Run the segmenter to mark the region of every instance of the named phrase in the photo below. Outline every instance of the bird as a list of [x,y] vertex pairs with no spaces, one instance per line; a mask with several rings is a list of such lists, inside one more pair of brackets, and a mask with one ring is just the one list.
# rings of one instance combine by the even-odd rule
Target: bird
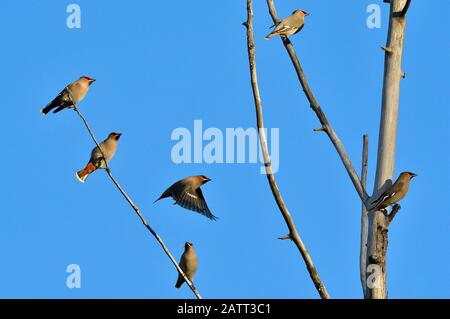
[[371,202],[372,206],[372,210],[381,210],[396,203],[405,197],[409,189],[411,179],[417,176],[417,174],[407,171],[401,173],[393,185],[388,189],[379,197],[375,200]]
[[76,173],[76,178],[82,183],[84,183],[89,175],[97,169],[105,167],[105,159],[107,164],[112,159],[116,152],[119,140],[122,134],[117,132],[111,132],[106,139],[99,144],[101,151],[97,146],[92,150],[90,160],[84,168],[80,170]]
[[[192,282],[198,266],[198,259],[192,243],[186,241],[185,245],[185,249],[180,259],[179,265],[188,279]],[[179,272],[177,281],[175,287],[180,288],[185,281],[185,280]]]
[[50,103],[40,110],[41,114],[45,115],[54,109],[53,113],[56,113],[66,108],[69,108],[83,100],[87,93],[91,84],[96,81],[96,80],[88,76],[82,76],[77,80],[67,86],[59,93],[57,97],[53,99]]
[[288,36],[293,35],[299,32],[303,28],[304,24],[304,17],[310,15],[306,11],[302,10],[295,10],[292,15],[284,19],[272,27],[276,26],[273,31],[263,39],[268,40],[272,37],[279,35]]
[[212,180],[204,175],[198,175],[196,176],[190,176],[176,182],[166,189],[158,199],[156,199],[154,203],[164,198],[171,197],[175,200],[175,204],[177,204],[182,207],[189,210],[197,212],[205,216],[211,220],[215,220],[218,218],[212,214],[206,202],[202,192],[200,186]]

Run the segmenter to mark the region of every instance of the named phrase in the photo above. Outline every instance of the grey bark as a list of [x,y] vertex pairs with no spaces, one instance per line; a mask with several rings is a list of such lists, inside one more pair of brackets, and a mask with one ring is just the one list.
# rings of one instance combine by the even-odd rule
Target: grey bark
[[[367,248],[367,228],[368,212],[364,203],[361,203],[361,221],[360,244],[360,278],[364,296],[366,293],[366,270]],[[364,189],[366,188],[367,177],[368,165],[368,146],[369,140],[368,135],[364,135],[363,138],[362,164],[361,175],[361,183]]]
[[329,295],[326,288],[321,279],[315,267],[312,259],[296,228],[294,221],[284,201],[280,192],[273,173],[268,150],[267,141],[264,128],[264,122],[262,104],[257,77],[254,36],[253,27],[253,11],[252,0],[247,0],[247,20],[244,25],[247,29],[247,47],[250,71],[250,75],[252,90],[256,112],[257,127],[258,127],[260,142],[263,154],[267,179],[275,200],[289,230],[289,235],[279,239],[290,239],[294,242],[304,261],[310,276],[319,294],[322,299],[329,299]]
[[[377,165],[375,182],[373,194],[376,196],[392,184],[395,160],[396,134],[397,129],[400,88],[400,83],[402,76],[402,58],[406,20],[405,15],[411,1],[407,0],[390,0],[390,16],[387,43],[385,49],[385,61],[381,116],[378,147]],[[370,211],[368,225],[368,243],[366,276],[367,280],[367,287],[365,297],[371,299],[383,299],[387,298],[386,277],[386,256],[388,241],[388,232],[389,220],[382,211]]]

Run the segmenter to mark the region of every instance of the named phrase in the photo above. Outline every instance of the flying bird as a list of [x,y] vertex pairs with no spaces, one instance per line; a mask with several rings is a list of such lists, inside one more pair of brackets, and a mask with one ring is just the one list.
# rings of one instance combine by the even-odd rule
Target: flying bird
[[[82,169],[76,173],[77,179],[82,183],[84,183],[88,176],[92,173],[99,168],[105,168],[105,159],[107,164],[113,157],[117,149],[118,142],[122,134],[116,132],[112,132],[106,139],[99,144],[101,151],[97,146],[92,150],[90,159],[87,165]],[[105,158],[102,158],[104,154]]]
[[200,187],[200,186],[212,180],[206,176],[202,175],[196,176],[190,176],[183,179],[173,184],[167,189],[163,193],[155,202],[159,201],[159,200],[164,198],[171,197],[175,200],[175,204],[177,204],[182,207],[199,213],[203,215],[212,220],[216,220],[218,218],[213,215],[208,207]]
[[[66,108],[69,108],[76,104],[82,100],[83,100],[87,93],[91,84],[96,81],[96,80],[88,76],[83,76],[79,78],[79,79],[65,87],[52,101],[39,111],[44,115],[45,115],[54,109],[53,113],[56,113]],[[70,91],[72,96],[72,100],[70,97]]]
[[396,203],[405,197],[408,192],[410,184],[411,179],[418,175],[414,173],[410,172],[402,172],[398,178],[392,186],[388,189],[378,198],[371,203],[374,210],[381,210]]
[[303,28],[304,24],[304,17],[310,15],[306,11],[302,10],[295,10],[292,15],[284,19],[277,24],[275,26],[274,30],[263,39],[268,40],[272,37],[279,35],[288,36],[293,35],[299,32]]
[[[188,279],[192,282],[195,274],[197,270],[198,263],[198,259],[192,243],[186,241],[185,245],[185,249],[180,259],[179,265]],[[180,288],[185,281],[181,274],[179,272],[177,281],[175,287]]]

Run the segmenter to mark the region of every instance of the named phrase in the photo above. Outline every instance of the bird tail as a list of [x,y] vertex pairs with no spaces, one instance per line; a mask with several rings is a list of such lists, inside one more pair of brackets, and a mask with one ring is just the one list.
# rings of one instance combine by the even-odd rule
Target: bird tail
[[377,209],[380,207],[386,197],[384,191],[379,197],[370,203],[371,204],[371,208],[372,210]]
[[52,112],[55,113],[59,112],[62,110],[71,106],[71,104],[64,101],[57,97],[53,101],[48,104],[43,108],[40,111],[41,114],[45,115],[51,111],[51,110],[56,109]]
[[62,105],[60,106],[56,109],[52,112],[54,113],[57,113],[66,108],[68,106],[66,105]]
[[87,166],[76,173],[76,178],[82,183],[84,183],[88,176],[98,168],[92,163],[90,162],[86,165]]
[[180,288],[184,282],[184,278],[180,275],[179,276],[175,286],[176,288]]
[[52,102],[48,104],[43,108],[40,111],[41,114],[44,115],[48,114],[51,110],[58,106],[59,105],[56,105],[52,100]]
[[268,40],[273,37],[277,35],[277,33],[271,32],[271,33],[267,35],[267,36],[263,39]]
[[162,199],[163,197],[163,195],[162,195],[154,201],[153,204]]
[[155,203],[160,200],[171,196],[171,191],[170,193],[167,189],[160,197],[153,202],[154,203]]

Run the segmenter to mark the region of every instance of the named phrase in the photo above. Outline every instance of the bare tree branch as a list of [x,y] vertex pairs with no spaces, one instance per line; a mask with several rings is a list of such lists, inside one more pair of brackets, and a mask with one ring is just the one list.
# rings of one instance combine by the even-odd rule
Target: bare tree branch
[[[373,194],[380,194],[391,185],[394,171],[396,143],[396,134],[397,130],[400,89],[400,85],[402,74],[402,58],[404,43],[404,39],[406,24],[406,18],[399,19],[395,17],[395,13],[408,8],[408,0],[390,0],[390,16],[386,48],[390,48],[385,53],[385,60],[380,124],[378,144],[377,164],[374,190]],[[380,271],[377,286],[367,289],[365,297],[369,299],[384,299],[387,297],[386,278],[386,257],[388,241],[388,234],[389,218],[381,211],[373,211],[368,213],[368,237],[367,262],[377,267]],[[372,275],[367,271],[366,276]]]
[[[172,262],[177,270],[181,275],[184,279],[189,287],[198,299],[202,299],[199,293],[191,281],[187,277],[183,271],[179,266],[177,262],[161,238],[150,226],[138,208],[113,176],[110,169],[105,160],[105,170],[108,175],[117,188],[126,200],[137,214],[144,225],[150,232],[160,244],[166,254]],[[105,157],[101,148],[93,133],[84,116],[80,112],[75,104],[72,105],[74,110],[83,122],[91,137],[94,142],[98,148],[101,152],[104,160]]]
[[255,54],[255,47],[253,29],[253,17],[252,0],[247,0],[247,20],[244,24],[247,29],[247,44],[252,88],[256,110],[257,124],[259,131],[260,142],[264,158],[266,174],[270,187],[279,209],[290,231],[290,235],[284,237],[284,239],[288,238],[293,240],[302,256],[312,280],[318,292],[322,299],[329,299],[328,293],[324,285],[321,280],[308,251],[296,229],[295,224],[289,211],[284,202],[273,174],[270,159],[264,127],[262,105],[257,78]]
[[[367,214],[368,212],[364,203],[362,203],[361,212],[361,222],[360,245],[360,278],[363,290],[364,296],[367,287],[366,282],[366,274],[367,242]],[[368,144],[369,140],[368,135],[364,135],[363,138],[362,164],[361,175],[361,183],[365,190],[366,188],[367,177],[368,165]]]
[[[335,132],[321,108],[316,99],[309,85],[301,65],[290,40],[286,37],[282,37],[282,41],[288,53],[296,71],[300,83],[313,111],[315,112],[322,126],[322,129],[315,129],[315,131],[324,131],[328,136],[335,147],[359,196],[368,209],[369,207],[368,199],[369,197],[363,186],[345,149],[343,144]],[[278,25],[279,20],[273,0],[267,0],[269,11],[274,23]]]

